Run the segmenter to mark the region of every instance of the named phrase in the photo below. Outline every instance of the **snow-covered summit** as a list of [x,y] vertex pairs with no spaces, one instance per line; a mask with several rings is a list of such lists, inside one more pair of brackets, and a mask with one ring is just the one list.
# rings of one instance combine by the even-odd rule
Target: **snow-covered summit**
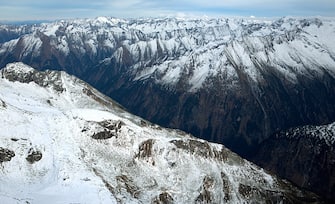
[[[221,145],[206,142],[177,130],[167,129],[152,124],[126,112],[115,103],[82,81],[63,72],[48,71],[39,72],[21,63],[7,65],[0,73],[0,121],[1,125],[0,138],[0,194],[1,202],[8,203],[163,203],[235,203],[255,201],[261,203],[270,201],[275,203],[284,201],[293,203],[302,200],[308,202],[317,199],[313,194],[303,192],[271,175],[249,162],[244,160]],[[56,80],[62,91],[55,89],[51,86]],[[26,77],[23,73],[32,74],[27,77],[35,80],[21,80],[21,76]],[[23,74],[16,78],[7,73]]]

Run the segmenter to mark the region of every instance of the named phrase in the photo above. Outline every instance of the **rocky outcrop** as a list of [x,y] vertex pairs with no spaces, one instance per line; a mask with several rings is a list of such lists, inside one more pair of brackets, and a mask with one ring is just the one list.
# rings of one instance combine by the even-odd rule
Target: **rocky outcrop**
[[159,194],[160,195],[156,197],[152,202],[152,204],[172,204],[174,203],[173,200],[172,196],[167,192],[161,192],[163,193]]
[[[124,124],[122,121],[118,121],[106,120],[104,121],[98,122],[98,124],[103,130],[96,132],[92,135],[92,138],[99,140],[103,140],[108,139],[113,137],[117,137],[119,133],[121,128]],[[86,131],[85,129],[81,131]]]
[[12,150],[1,147],[0,148],[0,163],[7,162],[11,160],[15,155],[14,151],[12,151]]
[[[26,68],[25,65],[19,63],[15,65],[13,65],[13,64],[1,70],[0,76],[9,80],[10,81],[17,81],[23,83],[28,83],[33,82],[43,87],[50,87],[54,89],[56,91],[61,92],[65,91],[61,84],[61,72],[56,73],[50,71],[38,72],[35,70],[31,68]],[[16,67],[16,70],[11,68]]]
[[30,148],[27,156],[26,159],[30,164],[32,164],[41,160],[42,158],[42,154],[39,150],[35,150],[32,148]]

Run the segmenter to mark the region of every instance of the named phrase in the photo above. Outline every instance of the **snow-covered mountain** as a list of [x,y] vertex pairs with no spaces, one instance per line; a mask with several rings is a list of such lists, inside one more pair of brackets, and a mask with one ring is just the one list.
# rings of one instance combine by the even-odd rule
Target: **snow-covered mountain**
[[[187,85],[187,91],[195,91],[205,85],[205,81],[216,75],[222,75],[224,81],[229,80],[232,86],[239,81],[239,70],[250,80],[260,83],[264,80],[263,74],[268,71],[268,66],[276,68],[278,74],[284,76],[290,82],[297,82],[298,75],[305,74],[313,77],[324,72],[334,76],[334,67],[335,43],[332,37],[335,33],[335,27],[332,20],[326,19],[298,19],[284,18],[274,21],[266,21],[242,19],[146,19],[126,20],[104,17],[100,17],[95,19],[71,20],[45,24],[35,29],[30,29],[31,34],[3,44],[0,53],[11,56],[13,51],[19,52],[16,57],[23,57],[30,54],[32,59],[43,54],[43,47],[51,46],[49,60],[56,52],[66,58],[71,52],[81,56],[90,56],[92,61],[98,62],[102,60],[105,64],[108,60],[115,60],[121,64],[128,64],[136,76],[133,80],[142,80],[152,77],[156,78],[156,82],[171,86],[175,86],[181,81]],[[18,33],[27,33],[18,28]]]
[[335,151],[335,123],[331,123],[331,124],[319,126],[305,126],[293,128],[285,131],[281,131],[275,134],[260,145],[258,152],[253,159],[254,161],[268,170],[282,177],[290,180],[299,186],[301,186],[307,189],[311,189],[328,199],[330,203],[335,201]]
[[318,202],[318,198],[313,194],[302,191],[266,172],[262,169],[233,153],[222,145],[207,142],[196,138],[179,130],[166,129],[148,122],[125,111],[119,105],[84,82],[63,72],[50,71],[40,72],[20,62],[6,65],[0,72],[0,120],[1,124],[0,139],[0,195],[1,203],[195,203],[241,203],[245,202],[274,203]]
[[131,111],[147,119],[169,127],[179,128],[205,139],[223,143],[238,153],[248,156],[253,153],[254,147],[276,131],[298,126],[326,124],[335,121],[335,59],[335,20],[331,18],[283,18],[276,20],[234,19],[209,19],[205,18],[185,19],[173,18],[128,20],[105,17],[92,19],[67,20],[44,24],[32,29],[30,33],[21,36],[0,45],[0,65],[5,66],[8,62],[22,61],[41,70],[50,69],[64,70],[79,77],[114,99]]

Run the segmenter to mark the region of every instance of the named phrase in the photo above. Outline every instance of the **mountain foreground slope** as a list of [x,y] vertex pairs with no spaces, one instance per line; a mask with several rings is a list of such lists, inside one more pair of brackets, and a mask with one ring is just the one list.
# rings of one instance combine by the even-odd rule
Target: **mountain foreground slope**
[[0,46],[0,68],[11,62],[21,61],[40,70],[51,69],[63,70],[84,80],[115,100],[132,112],[158,124],[184,130],[206,140],[222,143],[247,158],[251,157],[258,145],[275,132],[303,125],[317,125],[328,124],[335,121],[335,42],[333,37],[335,33],[335,19],[319,18],[283,18],[275,20],[237,19],[180,19],[174,18],[125,20],[105,17],[92,19],[67,20],[27,27],[14,27],[2,26],[2,33],[9,34]]
[[311,203],[320,202],[319,198],[313,194],[300,190],[288,183],[279,179],[233,153],[222,145],[207,142],[196,138],[181,131],[162,128],[124,111],[120,106],[82,81],[63,72],[49,71],[40,72],[22,63],[14,63],[7,66],[0,71],[0,120],[2,124],[0,134],[0,197],[2,203],[200,203],[240,203],[244,202],[271,203]]

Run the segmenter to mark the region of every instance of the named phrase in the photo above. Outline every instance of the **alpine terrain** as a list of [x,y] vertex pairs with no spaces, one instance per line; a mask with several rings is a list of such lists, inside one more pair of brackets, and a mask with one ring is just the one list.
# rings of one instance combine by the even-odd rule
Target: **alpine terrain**
[[8,33],[2,39],[9,40],[0,44],[0,67],[4,67],[7,63],[21,61],[40,70],[51,69],[63,70],[84,80],[117,101],[129,110],[149,120],[168,127],[179,128],[202,138],[224,144],[248,158],[252,155],[256,146],[275,132],[302,125],[315,125],[328,124],[335,121],[335,39],[335,19],[319,18],[283,18],[276,20],[234,19],[210,19],[206,18],[190,19],[171,18],[126,20],[106,17],[100,17],[93,19],[66,20],[32,26],[0,26],[1,33]]
[[289,183],[267,173],[262,169],[233,153],[222,145],[207,142],[178,130],[163,128],[148,122],[127,112],[113,101],[82,81],[63,72],[53,71],[41,72],[21,63],[7,64],[0,72],[0,120],[1,124],[0,139],[0,203],[244,203],[311,203],[320,202],[319,198],[313,194],[300,190]]
[[[250,159],[300,186],[328,197],[334,197],[332,184],[334,177],[331,171],[334,167],[331,143],[322,143],[325,152],[318,154],[321,142],[309,136],[293,137],[298,139],[276,139],[276,135],[290,135],[295,128],[332,126],[335,120],[335,19],[322,17],[314,18],[285,17],[278,19],[232,18],[156,18],[122,19],[107,17],[88,19],[61,20],[56,22],[33,25],[0,25],[0,67],[4,67],[9,63],[22,62],[40,70],[61,70],[80,78],[117,102],[131,112],[149,121],[166,127],[180,129],[197,137],[212,142],[220,143],[245,158]],[[289,158],[292,150],[296,156],[291,162],[284,163],[278,158]],[[318,182],[314,182],[320,173],[324,176]],[[320,137],[321,132],[315,131],[316,138]],[[315,190],[322,185],[325,190]],[[334,134],[330,131],[329,138],[333,138]]]

